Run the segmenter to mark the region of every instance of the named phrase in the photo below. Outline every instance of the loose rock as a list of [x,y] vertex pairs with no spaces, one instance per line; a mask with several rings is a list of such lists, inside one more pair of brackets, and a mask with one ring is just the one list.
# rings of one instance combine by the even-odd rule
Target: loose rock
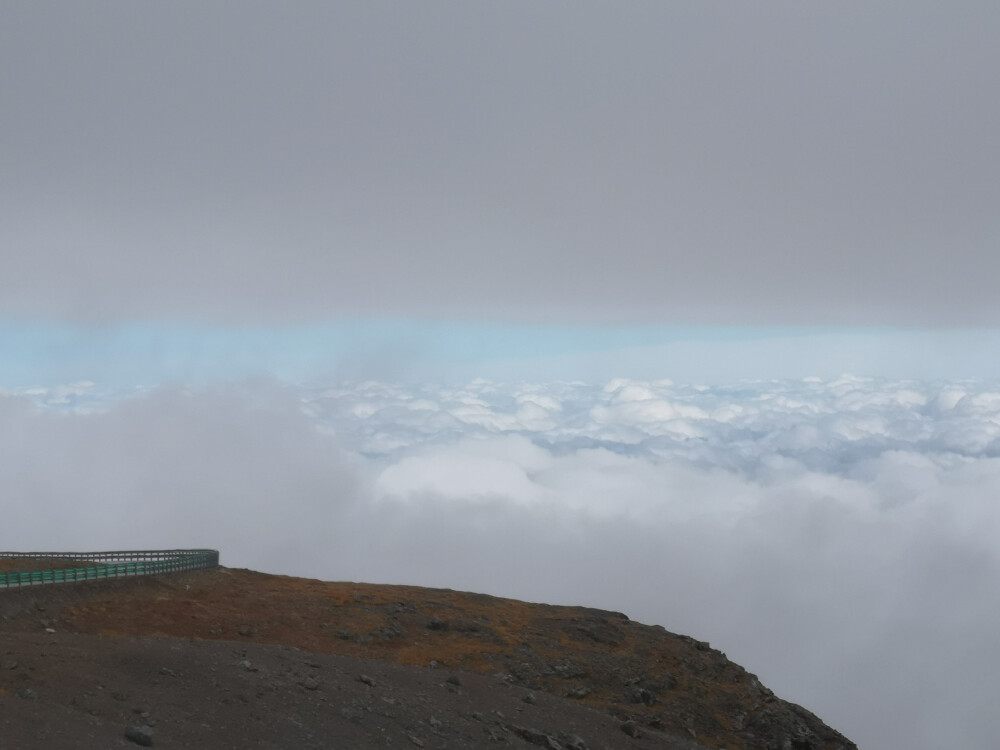
[[629,720],[620,725],[620,730],[630,737],[637,739],[645,735],[644,734],[639,726],[635,721]]
[[526,727],[512,725],[510,728],[513,732],[528,742],[550,750],[562,750],[562,744],[554,738],[538,730]]
[[124,731],[124,735],[126,739],[140,746],[148,747],[153,745],[152,729],[148,727],[138,726],[127,726]]

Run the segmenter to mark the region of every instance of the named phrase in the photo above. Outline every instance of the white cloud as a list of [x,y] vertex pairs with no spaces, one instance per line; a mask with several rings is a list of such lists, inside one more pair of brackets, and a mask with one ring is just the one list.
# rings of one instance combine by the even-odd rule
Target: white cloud
[[[934,748],[960,739],[966,746],[985,746],[993,733],[970,704],[1000,695],[980,679],[980,654],[997,652],[993,632],[1000,624],[1000,606],[990,584],[1000,569],[990,530],[998,526],[1000,474],[991,452],[996,436],[997,399],[988,384],[930,384],[846,378],[750,383],[730,388],[690,388],[672,384],[616,380],[603,387],[563,384],[532,388],[535,395],[548,393],[562,408],[546,412],[556,427],[539,433],[517,418],[523,386],[467,389],[484,419],[451,436],[417,432],[411,446],[388,456],[376,486],[385,512],[405,512],[406,524],[383,538],[378,572],[388,581],[427,548],[431,559],[407,569],[411,581],[467,588],[492,587],[498,593],[548,600],[577,601],[627,610],[633,616],[710,638],[782,691],[805,703],[867,746]],[[908,731],[872,712],[886,694],[911,720]],[[376,420],[370,428],[392,434],[396,426]],[[941,644],[942,635],[963,641],[956,650]],[[932,668],[939,690],[923,687]],[[435,561],[477,560],[457,568]],[[517,438],[496,439],[497,430]]]
[[[712,641],[782,694],[806,705],[866,747],[989,747],[995,733],[986,706],[1000,702],[1000,691],[985,665],[1000,659],[1000,599],[994,592],[1000,564],[993,531],[1000,525],[999,388],[989,383],[922,384],[844,378],[836,381],[772,381],[713,388],[631,381],[604,387],[576,383],[400,387],[374,383],[298,392],[267,383],[244,386],[235,392],[163,390],[82,413],[40,394],[0,396],[0,475],[8,500],[1,547],[218,545],[226,563],[325,578],[399,582],[477,590],[520,598],[606,607]],[[696,431],[687,435],[667,429],[677,417],[658,422],[632,405],[675,404]],[[906,723],[886,722],[886,715],[908,716]]]
[[551,463],[550,455],[523,437],[509,436],[484,440],[470,440],[445,447],[436,446],[401,459],[380,473],[375,483],[376,499],[389,498],[409,501],[428,496],[458,502],[472,502],[484,499],[496,499],[521,504],[532,504],[540,501],[545,490],[531,478]]

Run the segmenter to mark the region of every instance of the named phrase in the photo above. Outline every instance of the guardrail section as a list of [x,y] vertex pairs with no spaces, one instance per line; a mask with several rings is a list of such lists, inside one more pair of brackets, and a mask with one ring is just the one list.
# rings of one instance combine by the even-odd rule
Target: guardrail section
[[72,567],[53,570],[0,573],[0,588],[18,587],[135,576],[151,575],[217,567],[219,563],[219,551],[207,549],[177,549],[171,550],[116,551],[92,552],[0,552],[0,558],[53,558],[95,563],[84,567]]

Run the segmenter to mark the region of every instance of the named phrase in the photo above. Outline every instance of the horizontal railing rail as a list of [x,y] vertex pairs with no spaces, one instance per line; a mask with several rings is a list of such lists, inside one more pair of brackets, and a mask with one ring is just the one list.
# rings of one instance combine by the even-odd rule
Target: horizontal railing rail
[[219,566],[219,551],[210,549],[176,549],[172,550],[143,550],[84,552],[0,552],[0,558],[62,559],[93,564],[77,567],[70,567],[51,570],[0,573],[0,588],[7,588],[135,576],[154,575],[192,570],[213,568]]

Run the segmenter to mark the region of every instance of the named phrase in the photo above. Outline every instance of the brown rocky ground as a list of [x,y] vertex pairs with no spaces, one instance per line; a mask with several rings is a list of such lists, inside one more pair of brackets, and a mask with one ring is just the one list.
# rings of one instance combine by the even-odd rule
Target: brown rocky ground
[[125,744],[124,725],[153,722],[156,746],[197,748],[474,747],[709,748],[796,750],[846,750],[855,746],[804,709],[777,698],[754,677],[705,643],[630,621],[625,615],[584,608],[539,605],[469,593],[411,587],[324,582],[220,568],[165,576],[0,591],[0,748],[102,748]]

